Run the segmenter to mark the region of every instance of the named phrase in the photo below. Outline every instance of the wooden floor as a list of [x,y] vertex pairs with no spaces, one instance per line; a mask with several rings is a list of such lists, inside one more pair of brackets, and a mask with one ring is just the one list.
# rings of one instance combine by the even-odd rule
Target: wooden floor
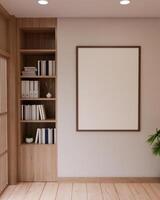
[[15,186],[9,186],[3,193],[0,198],[0,200],[160,200],[160,184],[156,183],[151,184],[147,183],[142,184],[140,183],[127,183],[129,184],[123,183],[112,184],[106,183],[65,183],[43,183],[20,183]]

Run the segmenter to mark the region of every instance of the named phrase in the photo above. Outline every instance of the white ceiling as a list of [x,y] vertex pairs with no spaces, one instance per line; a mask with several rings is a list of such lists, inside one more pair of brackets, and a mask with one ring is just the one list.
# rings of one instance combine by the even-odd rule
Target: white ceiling
[[0,0],[0,3],[12,14],[18,17],[160,17],[160,0],[131,0],[131,4],[126,6],[122,6],[119,4],[119,0],[48,0],[49,4],[46,6],[41,6],[37,4],[37,0]]

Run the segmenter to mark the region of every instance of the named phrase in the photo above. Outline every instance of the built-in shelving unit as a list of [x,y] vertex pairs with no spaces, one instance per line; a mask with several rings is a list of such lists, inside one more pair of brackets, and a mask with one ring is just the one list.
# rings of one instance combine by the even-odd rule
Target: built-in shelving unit
[[[19,173],[19,177],[20,181],[54,181],[56,178],[56,78],[56,29],[55,18],[52,23],[47,23],[47,19],[43,18],[43,26],[37,27],[35,18],[33,24],[30,18],[30,24],[25,27],[25,19],[21,19],[18,28],[18,64],[19,70],[18,74],[19,78],[18,99],[19,115]],[[34,140],[30,145],[25,141],[29,134],[32,136]],[[28,95],[28,90],[30,94],[36,92],[36,96],[24,96],[24,92]],[[28,70],[33,72],[35,67],[35,74],[31,75],[26,75]],[[38,132],[37,129],[44,130],[43,134]],[[42,19],[37,19],[37,24],[40,24]],[[47,97],[47,93],[51,93],[51,97]],[[52,131],[49,136],[49,129]],[[43,109],[39,106],[43,105]],[[50,137],[51,133],[53,133],[52,137]],[[53,21],[50,18],[49,22]],[[44,22],[46,20],[46,25]],[[45,118],[41,118],[45,116]]]

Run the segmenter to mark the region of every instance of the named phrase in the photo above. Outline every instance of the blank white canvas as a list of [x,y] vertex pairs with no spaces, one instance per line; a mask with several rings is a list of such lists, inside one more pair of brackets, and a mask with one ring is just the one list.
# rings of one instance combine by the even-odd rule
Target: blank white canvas
[[138,120],[139,92],[139,48],[85,48],[81,47],[83,48],[78,48],[78,100],[78,130],[138,130]]

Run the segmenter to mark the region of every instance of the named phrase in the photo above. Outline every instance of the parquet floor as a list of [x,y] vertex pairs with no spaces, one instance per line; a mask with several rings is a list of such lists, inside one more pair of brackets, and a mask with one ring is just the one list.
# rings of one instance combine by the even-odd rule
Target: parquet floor
[[113,184],[107,183],[53,183],[49,182],[45,183],[40,182],[36,183],[20,183],[15,186],[8,186],[5,191],[1,194],[0,200],[160,200],[160,184],[158,183],[117,183]]

